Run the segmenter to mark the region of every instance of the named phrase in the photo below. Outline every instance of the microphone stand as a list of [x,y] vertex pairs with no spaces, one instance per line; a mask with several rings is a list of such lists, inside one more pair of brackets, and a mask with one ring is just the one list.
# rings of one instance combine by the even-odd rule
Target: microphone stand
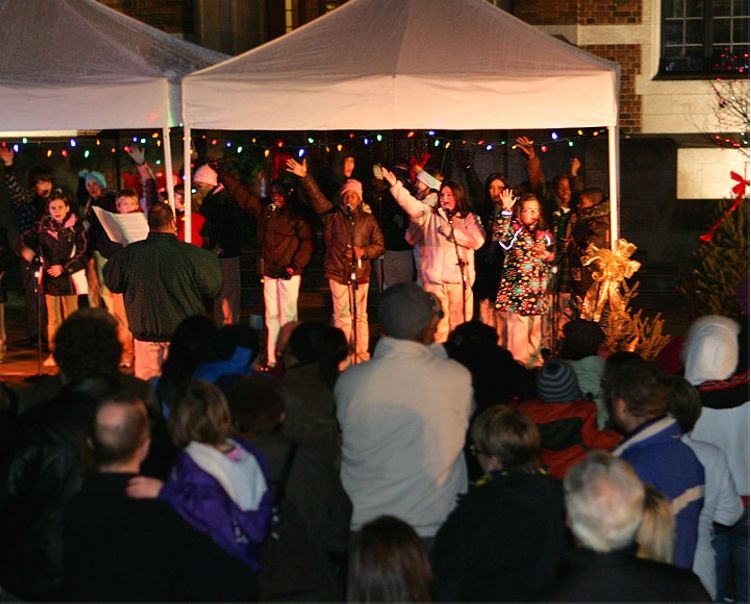
[[453,243],[457,259],[457,265],[460,271],[462,286],[462,318],[464,323],[467,320],[466,315],[466,297],[467,289],[466,262],[461,257],[459,251],[459,247],[456,241],[453,220],[453,214],[446,210],[446,214],[450,230],[450,238]]
[[351,315],[351,326],[349,342],[353,361],[352,364],[357,364],[359,360],[357,353],[358,338],[357,331],[357,321],[358,317],[356,296],[358,287],[357,276],[357,270],[359,261],[356,257],[354,246],[354,232],[355,222],[351,211],[343,210],[349,222],[349,241],[348,246],[352,254],[350,266],[350,275],[348,287]]

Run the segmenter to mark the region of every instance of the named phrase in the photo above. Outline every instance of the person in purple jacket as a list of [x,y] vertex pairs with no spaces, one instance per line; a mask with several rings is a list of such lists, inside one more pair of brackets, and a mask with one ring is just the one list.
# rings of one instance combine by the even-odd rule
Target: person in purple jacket
[[169,419],[169,430],[175,444],[183,449],[167,482],[141,476],[135,477],[128,483],[127,494],[136,498],[157,497],[168,502],[193,527],[210,535],[214,542],[230,554],[245,562],[254,572],[259,570],[257,547],[266,539],[270,526],[272,499],[268,486],[268,470],[265,459],[255,448],[243,441],[230,438],[231,426],[230,412],[224,395],[215,385],[195,380],[187,389],[185,396],[179,401]]

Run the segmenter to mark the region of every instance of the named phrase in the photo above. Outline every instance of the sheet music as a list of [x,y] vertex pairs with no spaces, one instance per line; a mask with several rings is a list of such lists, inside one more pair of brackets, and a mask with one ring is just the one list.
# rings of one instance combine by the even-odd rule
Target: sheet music
[[145,215],[141,212],[136,212],[124,214],[118,214],[107,211],[97,206],[91,206],[103,227],[109,239],[124,246],[134,242],[146,239],[149,231],[147,220]]

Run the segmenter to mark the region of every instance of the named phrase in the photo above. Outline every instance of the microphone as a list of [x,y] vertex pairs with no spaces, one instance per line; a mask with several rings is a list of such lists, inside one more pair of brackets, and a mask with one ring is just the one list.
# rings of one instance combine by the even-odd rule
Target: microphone
[[268,211],[273,213],[274,212],[278,209],[277,206],[273,201],[272,203],[268,204],[267,209]]
[[352,207],[348,204],[344,204],[342,208],[345,215],[350,216],[352,213]]

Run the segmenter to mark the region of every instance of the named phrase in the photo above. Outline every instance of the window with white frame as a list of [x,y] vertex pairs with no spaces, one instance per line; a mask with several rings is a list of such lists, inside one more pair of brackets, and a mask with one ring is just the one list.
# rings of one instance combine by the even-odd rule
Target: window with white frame
[[717,75],[721,74],[748,77],[749,61],[749,0],[662,0],[662,36],[660,70],[660,75]]

